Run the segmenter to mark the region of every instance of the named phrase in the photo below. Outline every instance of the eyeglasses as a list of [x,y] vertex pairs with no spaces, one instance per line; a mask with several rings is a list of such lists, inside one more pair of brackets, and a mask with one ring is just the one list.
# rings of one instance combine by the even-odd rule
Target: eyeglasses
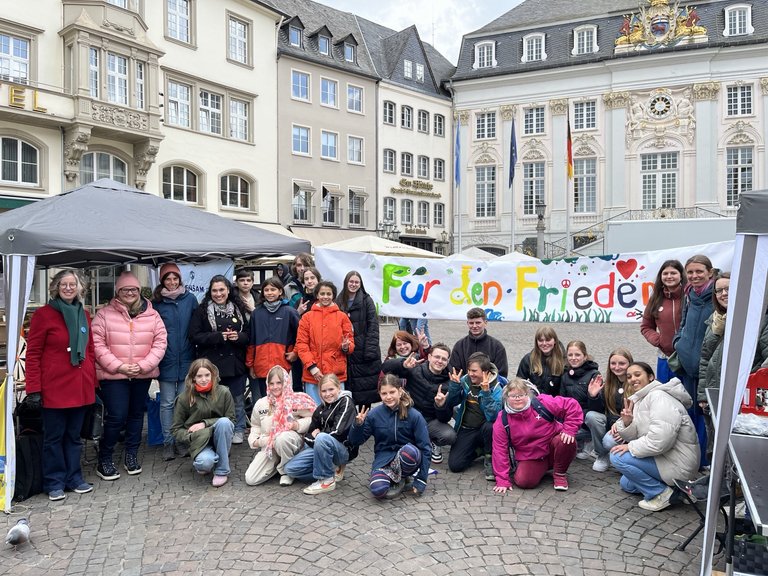
[[123,294],[137,294],[139,293],[139,289],[137,288],[122,288],[118,291]]
[[724,292],[727,293],[729,293],[729,287],[723,287],[721,288],[715,289],[715,293],[718,294],[720,294]]
[[511,394],[507,396],[508,399],[513,400],[519,400],[527,398],[528,395],[527,394],[523,394],[511,395]]

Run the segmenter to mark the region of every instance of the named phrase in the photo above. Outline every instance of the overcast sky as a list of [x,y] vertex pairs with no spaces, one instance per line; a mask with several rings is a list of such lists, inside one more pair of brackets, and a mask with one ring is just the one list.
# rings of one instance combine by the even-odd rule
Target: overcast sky
[[333,0],[316,0],[322,3],[344,11],[351,12],[397,31],[416,23],[422,40],[430,43],[442,53],[451,63],[456,64],[461,43],[462,36],[483,26],[519,4],[524,0]]

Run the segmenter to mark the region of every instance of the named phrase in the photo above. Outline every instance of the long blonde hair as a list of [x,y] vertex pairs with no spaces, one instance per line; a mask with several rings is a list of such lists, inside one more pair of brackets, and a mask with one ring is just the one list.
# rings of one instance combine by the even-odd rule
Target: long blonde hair
[[195,384],[194,380],[197,373],[200,368],[205,368],[211,372],[212,388],[208,394],[212,400],[216,400],[217,387],[219,383],[219,371],[215,364],[206,358],[200,358],[193,361],[190,366],[187,374],[185,378],[185,389],[189,398],[189,405],[192,406],[195,404],[198,394],[195,388]]
[[626,380],[626,376],[624,384],[618,378],[610,369],[610,361],[613,356],[620,356],[628,360],[628,366],[634,363],[633,357],[628,349],[620,347],[615,349],[609,354],[607,375],[606,376],[604,386],[604,399],[606,407],[613,415],[620,415],[621,407],[615,406],[615,395],[618,390],[623,387],[623,398],[629,398],[634,392],[633,386]]

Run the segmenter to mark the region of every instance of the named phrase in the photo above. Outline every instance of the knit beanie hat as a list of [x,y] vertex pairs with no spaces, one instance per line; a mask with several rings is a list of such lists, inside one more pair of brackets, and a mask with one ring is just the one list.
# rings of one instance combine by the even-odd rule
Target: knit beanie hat
[[181,281],[182,276],[181,272],[179,268],[175,263],[170,262],[162,265],[160,269],[159,275],[161,283],[169,273],[175,273]]
[[128,287],[134,287],[140,289],[141,286],[137,278],[131,271],[126,271],[121,273],[116,282],[115,286],[115,290],[117,293],[120,289]]

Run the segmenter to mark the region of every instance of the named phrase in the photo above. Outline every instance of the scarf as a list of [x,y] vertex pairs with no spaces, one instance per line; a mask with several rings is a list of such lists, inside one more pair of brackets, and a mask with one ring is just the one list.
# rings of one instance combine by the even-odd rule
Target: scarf
[[279,299],[273,302],[269,302],[265,300],[262,302],[262,306],[266,309],[271,313],[275,313],[286,301],[282,299]]
[[165,288],[161,288],[161,296],[173,300],[175,300],[186,292],[186,287],[180,284],[175,290],[171,291]]
[[718,312],[719,311],[715,310],[712,315],[711,329],[714,334],[720,336],[724,335],[724,331],[726,320],[726,314]]
[[268,390],[268,398],[272,421],[271,428],[265,449],[267,457],[271,460],[274,441],[277,435],[283,432],[291,430],[294,421],[293,412],[301,410],[315,410],[316,404],[308,394],[299,392],[293,392],[291,374],[281,367],[277,366],[283,373],[283,383],[282,392],[277,398]]
[[504,411],[508,414],[516,414],[521,413],[528,409],[531,405],[531,401],[530,397],[529,397],[524,407],[520,409],[515,409],[508,405],[506,401],[503,403]]
[[688,295],[690,291],[694,291],[699,296],[707,289],[714,284],[714,279],[711,279],[701,286],[697,288],[693,287],[690,283],[685,285],[685,294]]
[[72,304],[68,304],[59,297],[49,300],[49,305],[62,314],[69,336],[69,341],[70,361],[73,366],[79,366],[86,356],[86,350],[89,336],[88,331],[88,326],[83,306],[79,300],[74,300]]
[[211,327],[214,332],[218,331],[217,321],[217,317],[225,319],[233,319],[231,323],[234,324],[238,332],[242,330],[243,324],[243,319],[242,314],[238,308],[230,301],[228,301],[224,304],[220,305],[210,301],[207,307],[207,316]]

